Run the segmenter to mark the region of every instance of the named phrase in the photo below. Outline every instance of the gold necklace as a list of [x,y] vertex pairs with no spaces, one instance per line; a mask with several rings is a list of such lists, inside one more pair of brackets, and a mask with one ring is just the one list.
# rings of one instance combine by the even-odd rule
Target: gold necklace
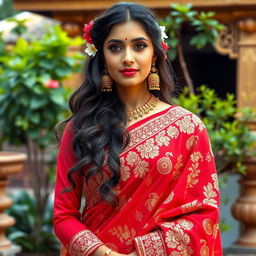
[[135,120],[137,119],[148,113],[155,108],[155,107],[159,100],[159,98],[154,96],[155,95],[150,94],[150,96],[147,102],[143,105],[139,107],[134,109],[135,110],[127,111],[128,122],[129,121]]

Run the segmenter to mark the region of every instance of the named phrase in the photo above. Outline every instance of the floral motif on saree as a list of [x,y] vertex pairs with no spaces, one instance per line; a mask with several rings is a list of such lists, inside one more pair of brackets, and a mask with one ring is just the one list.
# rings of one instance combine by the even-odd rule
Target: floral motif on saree
[[[200,119],[189,111],[177,106],[172,106],[167,109],[137,122],[128,128],[130,136],[130,142],[120,156],[120,170],[121,178],[119,183],[114,189],[119,198],[119,205],[113,210],[111,206],[99,198],[98,190],[100,185],[100,179],[96,176],[92,177],[87,184],[82,177],[74,176],[77,187],[69,193],[59,194],[60,190],[68,185],[66,174],[68,169],[74,164],[74,160],[70,157],[72,148],[68,149],[68,155],[60,148],[55,197],[54,215],[55,233],[66,247],[76,249],[82,255],[86,255],[102,243],[114,245],[114,249],[123,254],[128,254],[135,250],[139,256],[178,256],[182,255],[193,256],[222,256],[219,227],[219,192],[214,160],[206,129]],[[72,134],[67,128],[63,137],[63,145],[72,139]],[[79,210],[82,192],[86,195],[82,215]],[[92,234],[95,240],[89,238],[80,231],[86,231],[86,234]],[[106,166],[104,170],[105,179],[110,174]],[[76,255],[73,250],[69,250],[69,255]]]

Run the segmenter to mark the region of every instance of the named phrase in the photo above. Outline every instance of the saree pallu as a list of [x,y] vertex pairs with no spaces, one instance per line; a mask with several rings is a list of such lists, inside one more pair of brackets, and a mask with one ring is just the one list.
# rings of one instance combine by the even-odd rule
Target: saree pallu
[[[137,254],[141,256],[188,256],[218,256],[222,255],[219,225],[219,190],[214,158],[205,126],[197,116],[178,106],[171,106],[169,108],[137,122],[129,127],[130,142],[120,156],[121,165],[120,169],[121,175],[120,181],[114,189],[120,202],[114,210],[107,202],[101,200],[98,192],[103,176],[97,175],[85,182],[85,178],[77,175],[73,176],[76,186],[71,192],[61,193],[63,189],[70,186],[67,177],[67,172],[76,162],[71,143],[73,135],[69,123],[63,135],[59,151],[55,193],[54,214],[54,227],[55,233],[67,250],[67,255],[76,256],[86,256],[91,254],[100,246],[104,244],[120,253],[128,254],[136,250]],[[83,192],[85,197],[85,202],[82,213],[80,213],[81,199]],[[103,179],[108,179],[110,172],[105,166]]]

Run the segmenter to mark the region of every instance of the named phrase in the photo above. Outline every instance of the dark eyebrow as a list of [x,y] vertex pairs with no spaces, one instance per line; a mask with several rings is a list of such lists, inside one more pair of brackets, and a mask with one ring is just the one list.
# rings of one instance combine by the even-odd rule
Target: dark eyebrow
[[[132,42],[145,40],[143,41],[149,41],[144,37],[137,37],[139,38],[135,38],[130,41]],[[114,42],[117,43],[122,43],[123,41],[124,40],[112,39],[108,41],[107,44]]]

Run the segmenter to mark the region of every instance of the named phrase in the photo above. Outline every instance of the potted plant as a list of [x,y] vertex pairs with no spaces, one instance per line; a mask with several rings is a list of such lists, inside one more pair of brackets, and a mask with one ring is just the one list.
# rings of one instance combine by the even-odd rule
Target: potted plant
[[82,45],[83,41],[80,37],[73,39],[69,38],[59,25],[48,28],[47,33],[39,40],[33,38],[29,41],[19,37],[15,45],[10,48],[5,42],[4,47],[0,48],[1,53],[0,62],[0,124],[1,128],[0,143],[7,142],[10,144],[25,145],[28,157],[27,164],[31,179],[31,184],[35,201],[36,220],[33,225],[35,240],[35,248],[40,248],[36,245],[39,244],[42,237],[40,235],[43,225],[44,214],[51,190],[50,185],[50,170],[54,169],[56,158],[54,151],[55,140],[53,130],[57,122],[65,118],[68,110],[67,99],[70,93],[70,89],[63,86],[63,81],[71,75],[72,72],[81,72],[81,62],[85,57],[80,53],[76,53],[71,56],[67,54],[69,47]]

